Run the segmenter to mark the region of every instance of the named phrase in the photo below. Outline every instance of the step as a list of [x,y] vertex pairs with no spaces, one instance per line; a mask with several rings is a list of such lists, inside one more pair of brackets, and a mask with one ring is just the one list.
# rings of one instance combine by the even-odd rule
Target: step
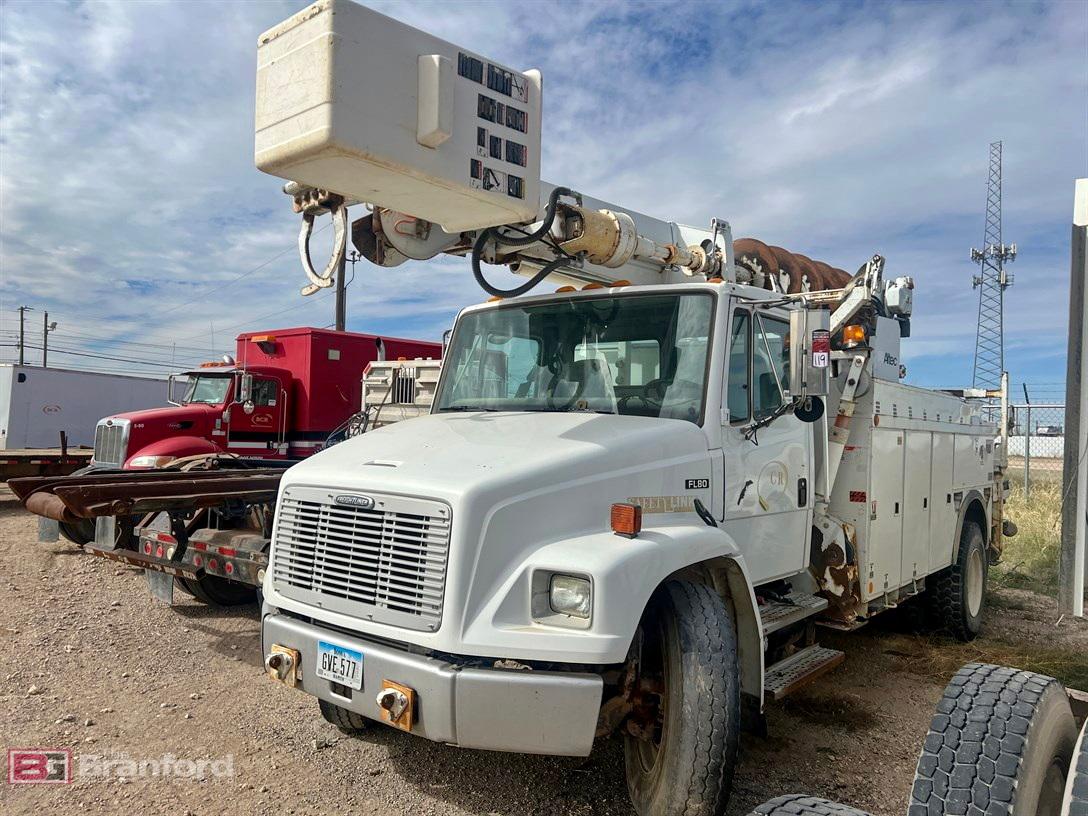
[[773,601],[759,606],[764,636],[771,633],[812,616],[828,607],[828,601],[824,598],[801,592],[795,591],[784,597],[786,601]]
[[779,700],[821,676],[840,664],[846,658],[843,652],[814,644],[768,667],[765,674],[764,687],[766,697],[771,700]]

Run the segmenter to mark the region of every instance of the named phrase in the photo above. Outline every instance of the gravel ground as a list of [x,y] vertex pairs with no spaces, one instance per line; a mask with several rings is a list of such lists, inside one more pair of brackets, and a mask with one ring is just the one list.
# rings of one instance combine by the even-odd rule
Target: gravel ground
[[[72,785],[2,785],[0,811],[8,814],[75,813],[173,814],[346,812],[381,815],[631,814],[623,782],[621,744],[603,740],[589,758],[549,758],[462,750],[438,745],[377,725],[363,738],[346,738],[322,720],[314,700],[262,677],[257,607],[215,611],[184,597],[172,610],[151,598],[138,571],[87,556],[66,543],[38,544],[35,518],[10,505],[0,508],[0,635],[6,651],[0,667],[0,739],[5,747],[51,747],[71,749],[74,769],[94,763],[89,757],[212,759],[230,757],[232,775],[208,780],[78,777]],[[937,642],[897,630],[894,625],[871,626],[851,635],[828,633],[820,641],[848,652],[846,664],[768,712],[769,737],[745,736],[729,814],[739,816],[764,799],[787,792],[808,792],[851,803],[880,816],[903,814],[921,740],[948,674],[933,674],[934,649],[953,664],[987,657],[986,637],[968,647]],[[1022,592],[1004,592],[1004,602],[989,617],[987,632],[1012,632],[1027,645],[1038,642],[1088,661],[1088,625],[1066,621],[1056,627],[1052,601]]]

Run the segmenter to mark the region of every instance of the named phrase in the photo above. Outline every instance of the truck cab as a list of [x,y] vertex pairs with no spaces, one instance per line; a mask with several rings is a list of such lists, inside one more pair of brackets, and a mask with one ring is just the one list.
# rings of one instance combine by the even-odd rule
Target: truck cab
[[100,420],[96,430],[94,468],[147,469],[161,467],[184,457],[228,453],[265,458],[286,458],[287,452],[284,436],[291,374],[281,369],[261,367],[242,369],[231,363],[209,365],[171,377],[169,391],[178,398],[170,406],[122,413]]
[[123,413],[101,419],[97,425],[92,468],[147,469],[162,467],[187,457],[225,455],[268,460],[300,460],[321,447],[330,433],[361,408],[362,378],[367,364],[387,358],[439,358],[441,344],[367,334],[302,327],[240,334],[236,339],[235,355],[171,376],[166,390],[170,406]]

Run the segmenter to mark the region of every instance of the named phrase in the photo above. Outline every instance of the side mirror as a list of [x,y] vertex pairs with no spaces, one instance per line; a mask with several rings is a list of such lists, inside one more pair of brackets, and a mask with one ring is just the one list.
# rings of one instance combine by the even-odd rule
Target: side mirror
[[248,373],[244,373],[239,377],[238,384],[238,391],[235,397],[235,402],[240,403],[250,402],[253,388],[253,375]]
[[173,373],[168,376],[167,385],[167,401],[169,405],[181,406],[181,402],[175,399],[175,387],[178,375]]
[[790,313],[790,396],[795,400],[826,396],[829,392],[830,350],[830,312],[823,309],[810,309],[802,307]]
[[250,399],[243,402],[243,410],[245,414],[250,415],[254,412],[255,408],[254,402]]

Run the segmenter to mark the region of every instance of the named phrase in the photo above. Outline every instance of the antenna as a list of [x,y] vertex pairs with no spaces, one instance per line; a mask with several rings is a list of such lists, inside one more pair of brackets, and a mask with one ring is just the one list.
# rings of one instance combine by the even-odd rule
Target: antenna
[[1004,368],[1003,347],[1003,298],[1005,289],[1013,283],[1013,275],[1005,269],[1005,264],[1014,260],[1017,252],[1016,244],[1002,244],[1002,141],[989,144],[989,168],[986,201],[985,229],[983,249],[971,249],[971,259],[980,265],[980,273],[973,277],[973,287],[980,290],[973,382],[975,388],[999,389]]

